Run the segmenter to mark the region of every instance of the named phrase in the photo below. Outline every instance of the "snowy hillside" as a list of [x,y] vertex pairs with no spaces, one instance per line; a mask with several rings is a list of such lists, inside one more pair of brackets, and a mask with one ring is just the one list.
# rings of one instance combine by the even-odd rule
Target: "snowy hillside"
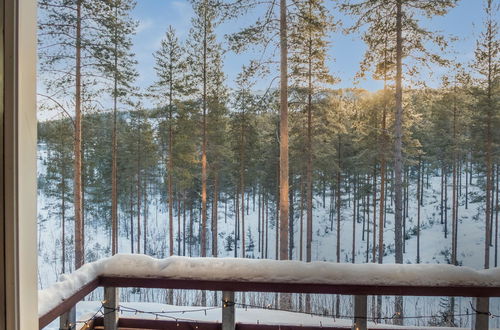
[[[61,274],[61,225],[59,217],[54,214],[50,198],[39,193],[39,288],[43,289],[56,282]],[[430,187],[424,190],[424,206],[422,210],[421,253],[422,263],[447,263],[451,244],[450,236],[444,240],[443,227],[439,219],[439,189],[440,177],[430,177]],[[459,261],[462,265],[481,270],[483,261],[484,223],[480,222],[478,214],[483,211],[483,203],[470,202],[466,211],[462,194],[459,210],[459,231],[458,241]],[[314,215],[313,260],[334,261],[336,256],[336,225],[330,230],[330,198],[326,198],[325,206],[318,195],[314,204]],[[165,203],[160,200],[160,196],[152,196],[148,210],[147,249],[149,254],[159,258],[165,257],[168,250],[167,227],[168,214],[165,209]],[[99,225],[100,221],[88,221],[85,230],[86,261],[90,262],[110,255],[110,232]],[[229,237],[234,237],[234,214],[232,202],[227,205],[221,201],[219,205],[219,256],[234,256],[234,252],[226,249]],[[416,315],[438,316],[443,309],[444,298],[415,298],[405,298],[405,315]],[[415,233],[416,215],[415,186],[410,187],[409,215],[406,226],[407,237],[404,258],[406,263],[416,263],[416,238]],[[343,262],[351,262],[353,224],[352,207],[349,207],[349,202],[346,198],[343,202],[341,226],[341,253]],[[262,257],[257,244],[258,236],[257,205],[252,204],[253,199],[249,198],[250,203],[245,221],[248,246],[252,240],[254,245],[252,250],[247,250],[247,256],[255,258]],[[165,293],[160,290],[122,290],[122,301],[138,301],[161,302],[165,301]],[[387,254],[384,258],[384,263],[393,263],[393,215],[388,211],[386,227],[384,231]],[[367,250],[366,239],[362,240],[361,223],[356,223],[356,263],[365,263]],[[312,298],[314,312],[329,310],[333,314],[335,298],[327,295],[317,295]],[[274,295],[258,293],[249,293],[239,299],[253,302],[257,305],[265,306],[274,302]],[[199,304],[199,292],[179,292],[175,294],[175,304],[188,305]],[[120,224],[121,228],[119,244],[119,251],[123,253],[131,252],[130,239],[124,229],[127,220],[122,218]],[[268,235],[269,257],[274,257],[275,242],[274,219],[270,216],[270,227]],[[351,315],[351,297],[341,297],[340,315]],[[469,299],[457,299],[455,303],[455,313],[470,311]],[[394,307],[390,297],[384,297],[383,314],[391,316]],[[296,218],[294,259],[297,259],[299,242],[299,222]],[[40,145],[39,154],[39,173],[44,173],[44,148]],[[417,318],[406,320],[407,324],[427,325],[430,317],[426,319]],[[67,234],[67,246],[71,247],[72,239],[72,222],[68,222],[66,230]],[[500,311],[500,300],[492,299],[492,312]],[[466,326],[471,320],[467,317],[459,318],[459,325]],[[192,246],[192,255],[197,256],[199,252],[197,246]],[[499,318],[492,320],[494,326],[500,326]],[[470,192],[472,196],[478,191],[473,185]],[[298,304],[298,294],[293,300]],[[177,237],[177,224],[175,226],[175,237]],[[198,226],[194,226],[194,231],[198,233]],[[68,252],[68,259],[72,260],[72,255]],[[177,241],[174,250],[177,254]]]

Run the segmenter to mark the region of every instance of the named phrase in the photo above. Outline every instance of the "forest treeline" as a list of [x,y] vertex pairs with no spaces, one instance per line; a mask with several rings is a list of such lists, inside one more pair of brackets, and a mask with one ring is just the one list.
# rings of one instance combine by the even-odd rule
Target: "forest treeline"
[[[377,110],[386,106],[388,93],[353,90],[324,90],[318,98],[314,123],[314,149],[313,194],[317,203],[325,205],[327,198],[333,200],[330,216],[331,228],[337,228],[343,218],[342,207],[353,207],[359,230],[378,238],[378,234],[371,229],[382,219],[385,227],[386,214],[394,212],[394,200],[392,154],[389,147],[394,139],[393,134],[381,135],[383,113]],[[408,203],[417,203],[424,191],[430,189],[429,177],[441,176],[440,212],[437,220],[444,224],[443,238],[454,237],[458,208],[458,196],[463,196],[467,210],[469,202],[484,201],[484,197],[469,193],[473,175],[485,187],[484,173],[483,130],[476,124],[474,91],[461,87],[410,91],[406,101],[405,127],[404,218],[408,218]],[[269,97],[269,102],[262,102],[261,94],[248,94],[256,102],[245,112],[229,111],[217,119],[216,133],[221,135],[220,144],[208,148],[207,159],[213,159],[208,168],[208,206],[211,224],[216,223],[217,217],[230,217],[238,236],[245,232],[244,219],[250,209],[259,209],[260,235],[257,247],[252,246],[253,256],[276,258],[277,247],[267,245],[265,235],[276,235],[276,205],[279,200],[277,174],[279,163],[279,113],[275,97]],[[121,235],[131,237],[131,251],[148,253],[148,236],[140,233],[147,230],[147,216],[151,198],[159,195],[166,208],[168,197],[167,144],[170,127],[165,123],[165,109],[137,109],[118,113],[118,200]],[[171,153],[173,161],[173,225],[182,237],[173,237],[173,254],[194,256],[200,253],[200,143],[201,138],[200,115],[197,103],[187,101],[178,103],[178,113],[171,127],[175,143]],[[111,152],[113,113],[86,114],[83,119],[83,148],[84,152],[83,183],[85,193],[84,214],[107,230],[111,230],[111,209],[112,165]],[[72,165],[73,161],[72,124],[68,119],[39,122],[39,140],[47,169],[40,177],[40,189],[57,203],[58,214],[68,223],[72,223]],[[306,236],[294,237],[294,232],[305,233],[306,196],[305,191],[307,160],[304,139],[306,114],[299,108],[291,110],[290,195],[290,259],[305,260],[304,244]],[[498,165],[494,166],[492,204],[496,206],[490,220],[495,254],[494,262],[497,266]],[[251,252],[241,236],[223,244],[238,257],[248,257]],[[217,229],[210,225],[209,254],[217,257]],[[377,251],[380,242],[376,240],[365,259],[357,261],[378,262]],[[231,206],[228,210],[212,211],[220,201]],[[418,185],[419,196],[409,195],[407,187]],[[386,166],[382,172],[380,157],[385,148]],[[392,112],[385,118],[388,128],[394,123]],[[458,264],[456,252],[450,256],[450,263]],[[339,261],[345,261],[338,249],[336,254]],[[450,186],[456,197],[448,196]],[[354,250],[349,261],[356,262]],[[418,262],[419,255],[410,257]],[[337,234],[340,238],[343,232],[337,229]],[[381,242],[386,246],[394,242]]]
[[[154,55],[156,78],[151,87],[139,88],[137,66],[131,43],[138,24],[130,17],[135,4],[132,0],[39,0],[40,111],[52,111],[54,118],[39,124],[41,150],[46,153],[47,172],[40,175],[40,188],[54,200],[64,228],[71,223],[74,235],[73,246],[75,253],[75,269],[85,263],[84,222],[95,218],[110,234],[110,253],[117,254],[121,235],[131,237],[131,252],[148,253],[147,218],[150,195],[160,194],[168,215],[166,254],[217,256],[219,203],[234,205],[229,221],[234,221],[233,239],[225,243],[237,257],[247,257],[248,249],[258,244],[259,257],[312,261],[315,201],[334,200],[330,213],[331,229],[337,230],[336,261],[343,262],[340,253],[342,210],[346,203],[354,203],[354,226],[362,223],[363,238],[372,242],[365,261],[381,262],[389,244],[393,245],[396,263],[402,263],[409,203],[423,204],[423,190],[429,188],[429,176],[441,175],[440,220],[445,225],[444,237],[453,243],[449,263],[460,264],[457,253],[459,222],[459,196],[465,195],[465,209],[470,199],[485,202],[483,220],[485,225],[484,268],[488,268],[492,259],[497,266],[499,149],[499,78],[498,1],[484,0],[485,19],[472,62],[459,64],[447,58],[446,51],[454,41],[426,28],[422,20],[444,15],[459,2],[455,0],[334,0],[335,12],[351,16],[353,24],[342,29],[360,37],[367,44],[358,79],[368,76],[385,82],[383,90],[370,92],[357,88],[334,89],[338,79],[330,71],[330,33],[341,28],[329,4],[322,0],[269,1],[247,0],[191,0],[194,14],[187,40],[179,40],[174,29],[165,22],[166,35]],[[243,53],[250,49],[260,55],[243,67],[230,89],[222,66],[227,52]],[[258,19],[220,41],[218,27],[247,14]],[[438,65],[448,67],[440,88],[429,88],[417,83]],[[259,238],[247,237],[247,208],[258,208]],[[394,215],[395,243],[383,240],[387,212]],[[278,71],[280,84],[261,91],[254,86],[259,79],[274,77]],[[468,193],[473,175],[481,183],[483,194],[474,197]],[[416,214],[418,245],[415,261],[420,262],[420,212]],[[410,182],[418,185],[416,197],[407,193]],[[143,107],[145,98],[158,104],[153,110]],[[269,235],[276,235],[275,246],[266,245]],[[402,311],[402,301],[396,300],[396,311]],[[352,262],[356,262],[353,244]]]

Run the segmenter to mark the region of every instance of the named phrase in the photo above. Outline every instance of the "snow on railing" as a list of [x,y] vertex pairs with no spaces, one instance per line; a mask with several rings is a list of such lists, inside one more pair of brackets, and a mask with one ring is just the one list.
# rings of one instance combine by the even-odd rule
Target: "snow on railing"
[[[471,268],[439,264],[356,264],[321,262],[280,261],[264,259],[208,258],[194,258],[173,256],[165,259],[155,259],[149,256],[134,254],[117,254],[117,255],[84,265],[73,273],[61,276],[61,281],[48,288],[39,291],[39,318],[58,308],[61,303],[74,296],[86,286],[91,290],[97,286],[128,286],[215,289],[221,290],[313,293],[373,294],[424,295],[487,296],[500,296],[500,268],[485,270],[475,270]],[[117,282],[116,278],[136,279],[135,282]],[[250,288],[241,287],[246,283],[252,283]]]

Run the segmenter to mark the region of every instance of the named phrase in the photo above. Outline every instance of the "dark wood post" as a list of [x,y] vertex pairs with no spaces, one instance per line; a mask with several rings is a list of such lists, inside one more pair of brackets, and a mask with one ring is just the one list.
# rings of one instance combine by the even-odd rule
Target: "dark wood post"
[[474,298],[474,305],[475,313],[473,319],[472,326],[472,330],[476,330],[489,329],[489,298],[487,297]]
[[367,296],[365,295],[358,295],[354,296],[354,323],[352,329],[355,330],[367,330]]

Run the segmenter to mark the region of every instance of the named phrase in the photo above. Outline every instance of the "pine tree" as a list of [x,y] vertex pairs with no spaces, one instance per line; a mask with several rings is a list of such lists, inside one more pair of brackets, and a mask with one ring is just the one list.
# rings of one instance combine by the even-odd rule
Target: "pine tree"
[[45,142],[45,149],[47,155],[44,161],[46,168],[45,173],[39,176],[38,184],[45,196],[55,199],[54,205],[45,205],[49,207],[50,213],[60,217],[61,221],[60,254],[61,252],[61,273],[64,274],[68,270],[67,265],[68,262],[67,257],[68,253],[67,244],[71,241],[68,237],[67,224],[71,218],[68,214],[69,205],[72,201],[70,190],[71,192],[72,150],[72,142],[71,138],[72,132],[72,124],[70,120],[63,117],[62,119],[58,119],[50,122],[50,128],[41,133],[38,140]]
[[39,5],[41,10],[39,39],[40,45],[41,71],[52,75],[50,80],[45,81],[44,86],[48,94],[43,96],[50,102],[54,104],[67,115],[73,118],[74,134],[73,204],[75,216],[75,267],[79,268],[84,262],[84,231],[82,173],[82,113],[85,107],[91,107],[94,99],[96,90],[91,90],[95,83],[95,77],[96,63],[92,51],[92,47],[95,43],[95,30],[96,18],[92,11],[92,2],[87,0],[40,0]]
[[208,107],[209,111],[207,117],[208,121],[207,126],[209,144],[207,146],[207,156],[211,164],[208,168],[208,176],[212,179],[210,180],[212,195],[211,228],[212,244],[211,253],[212,257],[218,257],[218,211],[219,199],[224,183],[224,175],[225,171],[230,165],[230,159],[231,155],[229,143],[227,138],[229,121],[229,112],[228,105],[229,94],[225,84],[225,75],[222,71],[223,60],[220,48],[215,54],[211,62],[212,68],[209,77],[211,84],[208,90]]
[[[193,101],[185,101],[177,103],[177,114],[174,127],[175,142],[173,148],[173,159],[174,177],[177,189],[180,194],[184,207],[194,208],[199,191],[198,186],[199,182],[197,174],[199,171],[199,165],[200,161],[198,153],[198,138],[200,130],[199,123],[200,118],[199,113],[199,105]],[[188,248],[190,252],[193,243],[193,239],[192,235],[188,235],[186,242],[186,227],[184,224],[183,229],[183,255],[186,255],[186,243],[189,243]],[[192,216],[190,220],[189,228],[192,228]]]
[[[162,109],[165,109],[165,118],[168,128],[167,174],[169,226],[169,254],[174,255],[174,236],[173,213],[174,194],[173,187],[174,161],[173,151],[174,149],[174,117],[178,111],[177,104],[183,96],[187,94],[186,75],[187,64],[184,57],[185,51],[178,39],[173,28],[169,25],[165,38],[162,40],[160,48],[154,55],[156,61],[155,70],[157,74],[157,80],[150,89],[153,96],[157,101]],[[176,251],[180,255],[180,251]]]
[[245,191],[247,190],[249,167],[251,160],[251,155],[254,154],[254,140],[255,134],[253,129],[253,125],[256,108],[256,96],[251,93],[251,89],[253,85],[251,78],[252,70],[244,66],[236,81],[237,87],[234,97],[233,108],[239,112],[233,114],[232,123],[232,129],[233,153],[236,161],[237,175],[235,175],[237,189],[240,196],[240,210],[238,210],[241,224],[241,257],[246,258],[247,247],[246,243],[247,229],[245,225]]
[[135,2],[130,0],[106,0],[92,3],[94,13],[97,18],[96,21],[99,25],[101,29],[98,35],[99,43],[94,46],[94,54],[98,61],[101,69],[110,81],[110,92],[113,102],[112,144],[111,148],[112,166],[111,218],[112,230],[112,254],[118,253],[118,184],[117,180],[118,176],[117,171],[118,167],[117,162],[118,157],[117,114],[120,103],[128,103],[133,96],[134,90],[133,82],[137,76],[135,69],[136,62],[131,51],[132,46],[131,35],[134,35],[137,23],[130,18],[130,13],[135,6]]
[[[395,229],[395,263],[403,263],[403,235],[402,231],[403,189],[402,175],[403,167],[403,89],[402,83],[403,75],[403,58],[411,54],[417,59],[426,60],[434,60],[438,62],[442,62],[440,57],[431,53],[425,48],[424,41],[433,41],[441,46],[445,46],[445,40],[422,27],[418,19],[418,14],[423,14],[428,17],[445,14],[448,8],[453,7],[458,0],[412,0],[408,1],[398,0],[387,1],[383,0],[369,1],[365,0],[359,1],[352,1],[346,0],[341,8],[358,18],[354,28],[360,28],[363,24],[368,24],[366,35],[372,35],[369,39],[365,39],[369,49],[373,50],[384,41],[384,33],[388,28],[392,32],[391,39],[395,46],[395,114],[394,133],[395,137],[394,144]],[[396,300],[396,312],[402,315],[402,300],[399,296]],[[385,16],[385,19],[380,19],[380,12],[395,14]],[[395,323],[401,323],[403,319],[397,318]]]
[[214,30],[217,24],[216,18],[218,14],[215,0],[192,0],[195,13],[192,23],[193,27],[190,31],[188,42],[188,48],[189,54],[188,63],[191,75],[191,83],[195,86],[197,95],[199,95],[201,103],[202,121],[201,166],[201,232],[201,256],[206,257],[207,241],[207,194],[208,166],[207,154],[208,136],[208,129],[207,122],[209,107],[209,96],[210,90],[215,89],[214,82],[211,78],[218,72],[223,72],[220,68],[222,62],[213,59],[221,58],[221,48],[216,38]]
[[490,219],[492,212],[493,165],[494,141],[494,136],[493,127],[498,127],[499,114],[498,111],[498,94],[500,83],[500,66],[499,62],[500,46],[500,42],[498,38],[498,23],[495,19],[500,7],[498,3],[495,3],[491,0],[486,0],[486,4],[485,8],[486,18],[484,25],[484,29],[478,41],[475,56],[475,61],[473,66],[479,75],[478,86],[475,91],[480,112],[479,119],[483,130],[484,158],[486,176],[485,197],[485,237],[484,260],[484,267],[489,269],[490,263],[491,227]]
[[[279,6],[265,3],[264,14],[253,23],[239,32],[229,36],[229,41],[233,50],[237,52],[241,52],[251,45],[259,44],[262,48],[260,60],[251,62],[259,72],[266,72],[271,61],[269,51],[273,45],[279,44],[280,85],[279,89],[280,93],[279,99],[280,109],[280,157],[279,176],[280,180],[279,187],[279,236],[278,257],[283,260],[288,259],[289,251],[289,154],[288,113],[288,34],[289,28],[287,21],[287,0],[280,0]],[[261,6],[262,2],[253,0],[233,1],[228,5],[223,7],[225,16],[233,17]],[[277,14],[280,19],[275,19],[273,15],[275,10],[280,10]],[[279,42],[274,38],[279,35]]]
[[296,3],[298,20],[292,29],[290,44],[293,50],[290,61],[292,79],[297,87],[306,89],[307,99],[306,109],[307,113],[307,138],[305,151],[307,155],[306,168],[306,211],[306,261],[311,262],[312,250],[311,250],[313,226],[312,220],[313,216],[312,204],[313,196],[313,158],[314,153],[313,138],[313,108],[319,93],[325,84],[332,84],[336,81],[330,73],[325,63],[328,59],[327,52],[329,44],[326,39],[328,32],[333,30],[334,24],[322,0],[303,0]]
[[[288,139],[289,141],[288,132],[288,39],[287,16],[287,0],[280,0],[280,152],[279,175],[280,179],[279,188],[279,215],[280,219],[279,224],[279,239],[280,243],[279,254],[280,260],[288,260],[288,254],[289,197],[289,170]],[[281,303],[285,307],[290,307],[291,302],[289,301],[290,296],[284,296]]]

